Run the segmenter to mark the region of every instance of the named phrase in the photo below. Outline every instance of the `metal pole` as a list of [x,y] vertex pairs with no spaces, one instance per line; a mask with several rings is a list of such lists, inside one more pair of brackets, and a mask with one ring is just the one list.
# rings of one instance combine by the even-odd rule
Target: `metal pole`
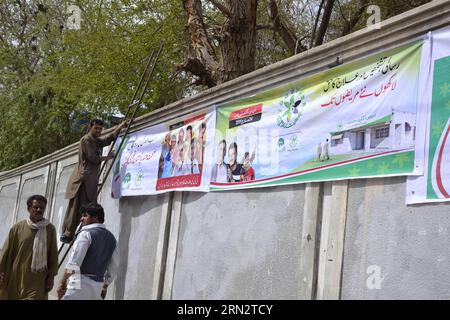
[[[73,245],[76,239],[76,237],[79,231],[81,230],[82,226],[81,222],[80,222],[77,228],[74,238],[70,243],[68,248],[65,253],[63,257],[59,262],[58,271],[64,261],[66,257]],[[58,252],[58,257],[59,255],[59,254],[62,250],[66,243],[63,243],[60,248]]]
[[[127,135],[130,128],[137,112],[140,108],[141,103],[150,81],[159,57],[164,45],[162,42],[156,56],[155,61],[148,77],[145,85],[132,116],[121,141],[117,150],[120,151],[122,147],[125,140],[125,136]],[[113,160],[111,164],[108,168],[102,183],[98,189],[97,194],[97,198],[100,193],[111,170],[119,153],[118,151],[114,156]]]
[[[125,119],[126,119],[132,107],[138,104],[139,102],[134,101],[140,90],[142,86],[142,84],[148,69],[154,57],[155,52],[156,51],[152,50],[151,54],[144,70],[138,83],[138,86],[135,91],[132,98],[130,103],[128,106],[127,111],[125,115]],[[101,175],[106,165],[107,161],[104,161],[100,170],[99,173],[98,177],[100,178]],[[117,140],[118,135],[114,140],[112,145],[110,147],[108,153],[109,154],[112,150]]]
[[[124,138],[128,132],[137,111],[140,107],[141,102],[144,95],[146,91],[154,70],[160,54],[163,47],[163,42],[159,49],[155,59],[155,52],[153,49],[152,51],[145,68],[143,72],[139,81],[138,86],[135,91],[130,103],[128,106],[125,118],[126,119],[132,107],[136,106],[130,121],[123,136]],[[80,223],[75,234],[74,238],[71,242],[63,257],[59,263],[58,269],[60,268],[75,241],[77,233],[81,230],[82,225]],[[153,60],[155,61],[149,74],[143,90],[138,101],[134,102],[142,86],[147,71],[151,64]],[[108,169],[104,179],[97,193],[97,198],[99,194],[117,156],[117,153],[114,157],[112,164]],[[109,155],[116,142],[119,135],[114,139],[114,141],[108,152]],[[62,243],[58,251],[58,256],[62,251],[66,243]],[[105,161],[99,173],[99,178],[106,165],[107,161]],[[123,138],[118,150],[122,147],[124,140]]]

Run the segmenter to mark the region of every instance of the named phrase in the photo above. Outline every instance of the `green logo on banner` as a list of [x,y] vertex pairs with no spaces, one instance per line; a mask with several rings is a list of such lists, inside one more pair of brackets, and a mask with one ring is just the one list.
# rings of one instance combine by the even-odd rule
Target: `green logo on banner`
[[285,149],[285,142],[284,138],[280,137],[277,142],[278,151],[281,152],[283,152]]
[[289,128],[295,125],[299,119],[302,113],[302,109],[306,104],[304,95],[298,90],[294,89],[289,91],[279,103],[279,107],[277,121],[277,125],[282,128]]

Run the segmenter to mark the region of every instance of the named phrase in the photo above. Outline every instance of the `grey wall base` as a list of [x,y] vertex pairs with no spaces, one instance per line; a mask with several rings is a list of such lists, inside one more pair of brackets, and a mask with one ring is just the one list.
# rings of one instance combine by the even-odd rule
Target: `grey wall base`
[[[404,206],[406,177],[357,180],[275,187],[256,190],[205,193],[177,192],[154,196],[131,197],[113,201],[105,192],[101,200],[106,210],[106,225],[117,237],[121,257],[118,276],[109,290],[107,299],[450,299],[450,272],[448,274],[450,218],[447,204]],[[0,189],[2,226],[0,235],[3,243],[12,222],[26,215],[26,211],[14,217],[15,196],[23,204],[28,194],[16,186],[17,181],[9,180]],[[62,173],[55,181],[55,200],[47,215],[58,226],[62,210],[59,205],[65,184],[57,181],[68,177]],[[50,297],[55,300],[57,294],[52,290]]]

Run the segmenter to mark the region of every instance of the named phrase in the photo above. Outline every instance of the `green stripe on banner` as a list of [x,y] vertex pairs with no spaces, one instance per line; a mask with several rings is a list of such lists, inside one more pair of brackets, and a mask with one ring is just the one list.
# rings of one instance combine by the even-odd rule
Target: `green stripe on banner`
[[450,82],[449,78],[450,72],[450,56],[435,61],[434,66],[434,74],[432,94],[432,102],[430,126],[429,154],[427,192],[427,199],[439,199],[438,195],[434,192],[432,182],[432,173],[433,161],[435,153],[445,126],[450,115]]
[[350,179],[391,175],[405,175],[411,173],[414,168],[414,151],[401,151],[387,155],[384,154],[365,159],[352,159],[353,162],[349,163],[333,165],[324,169],[316,168],[314,172],[299,173],[295,175],[281,178],[275,178],[268,181],[256,182],[244,185],[238,184],[223,186],[211,186],[211,191],[240,189],[245,188],[261,187],[310,182],[319,181],[326,181],[344,179]]
[[[351,128],[351,130],[359,130],[367,128],[373,126],[390,122],[392,118],[392,115],[389,115],[374,121],[366,124],[359,127]],[[331,135],[336,135],[342,133],[346,131],[339,131],[335,132],[330,132]]]

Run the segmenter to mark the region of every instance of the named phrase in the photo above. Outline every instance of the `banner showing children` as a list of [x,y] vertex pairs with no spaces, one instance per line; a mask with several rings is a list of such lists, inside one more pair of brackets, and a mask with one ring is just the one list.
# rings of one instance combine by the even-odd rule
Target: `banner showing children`
[[349,64],[340,66],[254,96],[218,107],[217,112],[214,160],[211,177],[211,190],[237,189],[316,181],[399,175],[422,174],[421,169],[414,166],[414,156],[418,76],[422,45],[420,41]]
[[450,27],[430,32],[424,50],[431,52],[428,59],[424,60],[421,68],[420,79],[421,84],[419,118],[421,123],[419,137],[425,137],[417,141],[416,152],[424,167],[424,175],[417,177],[408,177],[406,201],[407,204],[450,201]]
[[[112,198],[118,198],[122,196],[147,195],[176,190],[208,191],[210,168],[207,164],[211,156],[211,143],[208,139],[212,140],[215,126],[215,113],[211,112],[174,123],[162,124],[128,135],[120,151],[113,169]],[[117,148],[120,144],[120,140],[116,144]]]
[[[209,172],[206,168],[205,157],[205,152],[207,144],[207,137],[212,137],[214,130],[214,120],[210,112],[208,122],[204,114],[169,126],[170,131],[165,134],[162,144],[162,151],[159,160],[159,164],[158,177],[156,187],[157,191],[192,188],[198,191],[207,191],[209,179]],[[207,128],[212,128],[212,130],[208,130],[209,134],[207,134]],[[203,176],[203,172],[208,173]],[[203,180],[203,189],[201,187]]]

